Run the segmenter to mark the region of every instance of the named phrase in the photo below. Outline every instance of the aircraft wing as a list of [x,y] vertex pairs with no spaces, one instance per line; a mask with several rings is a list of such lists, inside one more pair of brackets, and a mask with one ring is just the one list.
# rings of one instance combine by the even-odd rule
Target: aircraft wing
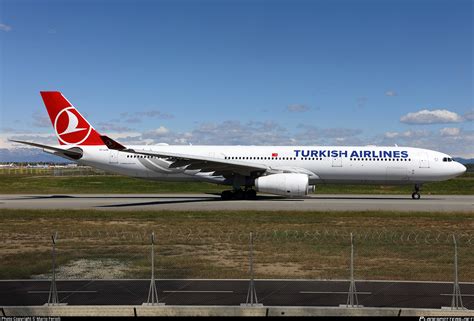
[[187,170],[198,170],[201,172],[212,172],[214,176],[219,176],[230,177],[236,174],[244,176],[258,177],[265,173],[267,174],[284,173],[304,173],[311,177],[318,177],[316,174],[303,168],[293,167],[272,167],[256,163],[243,162],[238,160],[226,160],[221,158],[182,154],[169,152],[145,150],[135,150],[126,147],[106,136],[100,136],[109,149],[113,149],[134,154],[163,158],[171,162],[170,168],[183,168]]
[[179,168],[183,167],[187,170],[198,170],[201,172],[214,172],[213,176],[231,176],[234,174],[239,174],[245,176],[259,176],[270,169],[269,167],[261,164],[251,163],[234,160],[228,160],[212,157],[191,155],[167,152],[160,152],[144,150],[124,149],[120,151],[124,152],[162,158],[172,162],[171,163],[170,168]]
[[172,162],[169,168],[178,168],[183,167],[187,170],[198,170],[201,172],[213,172],[212,176],[222,176],[226,177],[238,174],[245,176],[249,176],[258,177],[265,173],[267,174],[286,173],[296,173],[305,174],[314,179],[319,179],[318,175],[304,168],[281,166],[272,167],[261,164],[255,163],[244,162],[236,160],[227,160],[220,158],[201,156],[181,154],[165,152],[159,152],[143,150],[124,149],[123,152],[163,158]]

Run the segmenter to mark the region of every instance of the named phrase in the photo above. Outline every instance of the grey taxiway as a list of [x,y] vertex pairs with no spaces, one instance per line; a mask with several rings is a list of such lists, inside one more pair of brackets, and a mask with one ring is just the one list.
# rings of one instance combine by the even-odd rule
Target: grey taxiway
[[210,194],[79,194],[53,195],[31,194],[25,195],[0,195],[0,209],[86,209],[119,210],[200,210],[204,211],[239,210],[283,211],[287,210],[296,211],[343,211],[354,210],[358,211],[373,210],[405,211],[446,212],[455,211],[474,212],[474,195],[424,195],[418,200],[411,199],[410,195],[389,195],[315,194],[306,198],[296,199],[290,199],[267,195],[258,196],[257,200],[244,200],[222,201],[218,195]]

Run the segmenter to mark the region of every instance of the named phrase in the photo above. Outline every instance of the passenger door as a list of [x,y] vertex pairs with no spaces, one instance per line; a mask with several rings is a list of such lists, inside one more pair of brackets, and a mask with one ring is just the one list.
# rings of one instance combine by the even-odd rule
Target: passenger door
[[117,150],[109,150],[109,164],[118,164],[118,155],[119,151]]
[[426,153],[421,153],[423,154],[419,154],[419,168],[429,168],[429,162],[428,157]]
[[333,157],[332,160],[332,167],[342,167],[342,158],[340,157]]

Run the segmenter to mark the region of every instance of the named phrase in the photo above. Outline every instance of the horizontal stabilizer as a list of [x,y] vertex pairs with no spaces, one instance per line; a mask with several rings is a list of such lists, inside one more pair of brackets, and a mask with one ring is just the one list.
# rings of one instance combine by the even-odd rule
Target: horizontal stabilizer
[[15,140],[9,139],[9,141],[28,145],[36,147],[43,148],[44,151],[49,152],[62,154],[66,156],[74,159],[78,159],[82,157],[83,153],[81,149],[77,147],[69,148],[71,149],[65,149],[47,145],[36,143],[25,141]]

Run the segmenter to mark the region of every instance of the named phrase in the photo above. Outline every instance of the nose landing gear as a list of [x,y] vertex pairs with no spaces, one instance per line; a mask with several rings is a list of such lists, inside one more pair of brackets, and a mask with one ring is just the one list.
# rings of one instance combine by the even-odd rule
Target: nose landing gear
[[419,192],[421,188],[421,186],[417,184],[415,184],[415,190],[412,194],[412,199],[416,199],[416,200],[420,199],[421,196]]

